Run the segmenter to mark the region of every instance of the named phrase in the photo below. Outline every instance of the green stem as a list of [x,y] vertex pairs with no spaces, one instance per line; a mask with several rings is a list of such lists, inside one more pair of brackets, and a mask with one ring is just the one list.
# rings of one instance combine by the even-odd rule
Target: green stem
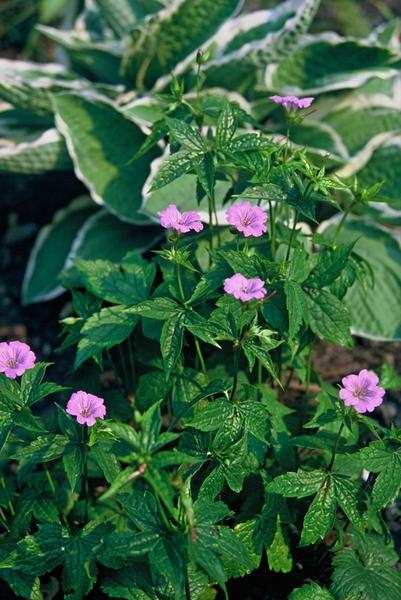
[[200,344],[198,339],[194,336],[195,346],[197,354],[202,371],[202,372],[206,374],[206,366],[202,352]]
[[129,365],[131,373],[132,391],[133,392],[135,388],[136,379],[135,372],[135,361],[131,340],[131,336],[127,339],[128,351],[129,361]]
[[298,211],[295,211],[294,220],[293,226],[291,231],[289,243],[287,250],[285,261],[287,262],[289,260],[290,254],[292,247],[296,230],[296,228],[298,221]]
[[263,366],[261,361],[259,360],[261,359],[257,359],[257,382],[260,386],[262,384],[262,380]]
[[343,431],[345,424],[346,423],[342,422],[336,438],[335,441],[334,445],[330,462],[326,470],[327,471],[331,471],[333,466],[338,446],[342,431]]
[[233,401],[236,391],[238,383],[239,360],[240,356],[241,342],[239,339],[235,348],[234,359],[234,369],[233,367],[234,375],[233,385],[230,396],[230,401]]
[[[8,502],[8,508],[10,513],[14,518],[15,514],[15,511],[12,503],[10,499]],[[0,479],[1,486],[5,489],[6,489],[6,485],[4,477],[2,476]],[[4,448],[4,444],[5,445],[11,431],[10,429],[9,432],[7,434],[6,440],[3,445]]]
[[208,204],[209,224],[209,240],[210,250],[212,253],[213,249],[213,238],[214,234],[213,215],[213,205],[210,197],[208,195]]
[[60,517],[64,525],[68,527],[68,523],[64,514],[63,509],[58,497],[56,487],[53,479],[48,467],[46,463],[44,463],[44,468],[48,482],[55,500],[57,506],[60,514]]
[[88,521],[88,514],[89,492],[88,467],[88,429],[86,425],[84,425],[83,428],[82,442],[84,451],[84,508],[84,519],[85,525]]
[[181,265],[177,263],[176,264],[176,270],[178,285],[181,298],[182,302],[185,303],[185,295],[182,281],[181,272]]
[[118,350],[121,368],[122,368],[123,375],[125,388],[127,393],[129,393],[130,384],[129,383],[128,371],[127,370],[123,352],[121,346],[121,344],[118,344]]
[[356,203],[356,201],[353,201],[348,207],[345,211],[340,221],[335,233],[332,244],[335,246],[337,242],[341,232],[344,226],[345,222],[349,215],[352,209]]
[[214,194],[211,197],[211,201],[212,211],[214,215],[215,219],[216,230],[217,232],[218,245],[221,246],[221,238],[220,229],[218,224],[218,220],[216,204]]
[[5,515],[2,508],[0,508],[0,522],[7,531],[10,532],[10,529]]
[[308,399],[311,380],[312,362],[313,350],[313,341],[310,346],[307,359],[306,370],[306,380],[305,397],[307,401]]
[[271,250],[272,258],[274,261],[276,249],[276,237],[275,218],[274,209],[271,201],[269,199],[269,204],[270,226],[270,234]]

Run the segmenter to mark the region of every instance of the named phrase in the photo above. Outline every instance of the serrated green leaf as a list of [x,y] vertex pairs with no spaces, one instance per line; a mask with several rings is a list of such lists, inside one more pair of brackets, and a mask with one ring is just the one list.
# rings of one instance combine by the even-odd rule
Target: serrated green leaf
[[289,322],[289,335],[290,339],[294,339],[298,332],[303,322],[308,320],[307,297],[300,284],[294,281],[289,280],[285,282],[284,287],[286,298],[286,304],[288,312]]
[[185,315],[183,312],[169,319],[164,323],[160,340],[160,346],[163,359],[164,368],[167,376],[168,377],[177,364],[180,358],[182,350],[184,333],[184,323]]
[[310,472],[299,470],[296,472],[289,472],[283,475],[276,477],[272,482],[268,484],[267,489],[270,493],[281,494],[288,497],[295,497],[302,498],[316,493],[322,484],[326,476],[323,471],[312,471]]
[[375,482],[372,492],[372,500],[373,506],[377,511],[386,506],[396,497],[400,490],[401,486],[401,451],[397,451],[393,452],[385,468],[378,476]]
[[339,344],[350,348],[353,344],[352,337],[350,331],[351,317],[345,305],[327,290],[322,289],[317,293],[308,293],[309,324],[313,332],[320,338],[330,342]]
[[300,545],[304,546],[312,544],[324,538],[327,533],[332,527],[334,523],[336,504],[335,489],[331,479],[327,477],[310,505],[304,518],[303,527],[301,535]]

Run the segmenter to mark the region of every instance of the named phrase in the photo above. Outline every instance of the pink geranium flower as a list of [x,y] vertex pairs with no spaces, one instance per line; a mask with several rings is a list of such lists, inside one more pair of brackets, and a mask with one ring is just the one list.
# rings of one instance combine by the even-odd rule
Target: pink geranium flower
[[347,406],[353,406],[356,411],[360,413],[371,412],[382,403],[385,392],[384,388],[378,386],[379,379],[374,372],[363,369],[357,374],[352,374],[347,376],[342,379],[343,388],[340,389],[339,396]]
[[7,377],[14,379],[18,376],[21,376],[25,371],[34,367],[36,359],[36,356],[27,344],[19,341],[12,341],[8,343],[4,342],[0,343],[0,372],[4,373]]
[[181,233],[186,233],[192,230],[198,232],[203,230],[203,225],[200,219],[199,213],[195,211],[185,211],[181,213],[175,204],[171,204],[164,209],[165,210],[159,212],[161,226],[165,228],[171,228]]
[[302,99],[295,96],[281,96],[275,95],[270,97],[271,100],[277,104],[284,106],[285,109],[290,112],[295,111],[299,109],[304,109],[309,108],[313,101],[314,101],[314,97],[307,97]]
[[264,282],[258,278],[248,279],[241,274],[238,273],[224,280],[224,291],[237,299],[245,302],[254,299],[263,299],[267,292],[264,286]]
[[265,233],[267,229],[265,224],[267,220],[267,214],[261,208],[246,201],[244,201],[227,209],[226,214],[227,222],[235,227],[239,231],[243,233],[245,237],[253,236],[258,237]]
[[104,399],[88,393],[84,391],[78,391],[72,394],[67,404],[66,411],[69,414],[76,417],[78,423],[82,425],[86,424],[89,427],[94,425],[97,418],[104,419],[106,413],[106,409],[104,405]]

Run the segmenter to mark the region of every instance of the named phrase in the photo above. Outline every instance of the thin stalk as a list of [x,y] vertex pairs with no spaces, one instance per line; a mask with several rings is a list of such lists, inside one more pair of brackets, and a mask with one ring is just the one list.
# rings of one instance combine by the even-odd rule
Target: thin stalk
[[289,243],[287,250],[285,261],[288,262],[293,243],[296,230],[296,228],[298,221],[298,211],[295,211],[294,220],[293,226],[291,231]]
[[204,358],[202,352],[200,344],[198,339],[194,336],[195,346],[197,354],[201,368],[202,372],[206,374],[206,366]]
[[311,380],[312,361],[313,351],[313,342],[310,346],[307,359],[306,372],[306,384],[305,395],[307,401],[308,399]]
[[271,201],[269,199],[269,204],[270,226],[270,234],[271,250],[272,258],[274,261],[276,249],[276,234],[275,219],[274,208]]
[[84,447],[84,508],[84,519],[85,525],[88,521],[88,514],[89,492],[88,467],[88,429],[86,425],[84,425],[83,428],[82,443]]
[[241,344],[240,340],[238,340],[235,350],[234,357],[234,369],[233,367],[234,375],[233,385],[230,396],[230,401],[233,401],[236,391],[238,383],[238,379],[239,363]]
[[182,281],[181,270],[181,265],[177,263],[176,264],[176,272],[179,290],[182,302],[185,303],[185,295]]
[[342,422],[336,438],[335,441],[334,445],[330,462],[326,470],[327,471],[331,471],[333,466],[338,446],[342,431],[343,431],[345,425],[344,422]]
[[337,242],[341,232],[344,226],[345,222],[349,215],[352,209],[356,203],[356,201],[353,201],[348,207],[345,211],[340,221],[335,233],[333,240],[333,246],[335,246]]
[[190,584],[189,579],[188,569],[186,570],[185,585],[185,590],[186,600],[191,600],[192,596],[191,598]]
[[7,531],[10,532],[10,530],[6,517],[2,508],[0,508],[0,522]]
[[131,340],[131,335],[127,340],[128,351],[129,361],[129,365],[131,373],[132,391],[134,391],[135,387],[136,378],[135,369],[135,361]]
[[[15,511],[12,503],[10,499],[8,502],[8,508],[10,513],[14,518],[15,514]],[[6,489],[6,485],[4,477],[2,476],[0,479],[1,486],[5,489]],[[7,435],[6,440],[3,445],[3,448],[9,436],[9,434],[11,430],[10,429]]]
[[128,394],[129,392],[129,386],[130,388],[128,373],[126,366],[124,355],[121,346],[121,344],[118,344],[118,350],[120,362],[123,374],[125,388],[127,392]]
[[60,514],[60,517],[64,525],[68,527],[68,523],[64,514],[63,509],[58,497],[56,487],[53,479],[48,467],[46,463],[44,463],[44,468],[48,482],[55,500],[57,506]]
[[213,207],[212,202],[210,197],[208,195],[208,204],[209,224],[209,242],[210,250],[212,253],[213,249],[213,238],[214,234],[213,215]]
[[260,386],[262,384],[262,380],[263,366],[261,361],[259,360],[261,359],[257,359],[257,382]]
[[221,238],[220,229],[218,224],[218,220],[216,204],[214,194],[211,197],[211,201],[212,211],[214,215],[215,219],[216,230],[217,232],[218,245],[221,246]]

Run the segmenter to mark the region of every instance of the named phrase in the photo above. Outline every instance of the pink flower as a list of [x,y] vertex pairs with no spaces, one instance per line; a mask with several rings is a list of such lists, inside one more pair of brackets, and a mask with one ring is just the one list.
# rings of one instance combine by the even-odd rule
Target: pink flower
[[371,412],[382,403],[385,392],[384,388],[378,386],[379,379],[374,372],[363,369],[357,374],[352,374],[347,376],[342,379],[343,388],[340,389],[339,396],[347,406],[353,406],[356,411],[360,413]]
[[262,299],[267,293],[262,280],[258,278],[248,279],[241,274],[238,273],[224,280],[224,291],[237,299],[245,302],[254,299]]
[[21,376],[25,371],[34,367],[36,359],[35,355],[27,344],[19,341],[12,341],[8,343],[4,342],[0,343],[0,372],[4,373],[8,378],[14,379],[18,376]]
[[281,96],[275,95],[270,97],[271,100],[277,104],[284,106],[287,111],[295,111],[299,109],[304,109],[310,107],[310,106],[314,100],[314,97],[308,97],[301,99],[295,96]]
[[198,232],[203,230],[203,225],[200,219],[199,213],[195,211],[186,211],[181,213],[175,204],[171,204],[164,209],[165,210],[159,212],[161,226],[165,228],[172,228],[181,233],[186,233],[192,230]]
[[268,218],[266,213],[259,207],[251,204],[245,201],[231,207],[227,209],[226,214],[227,222],[235,227],[239,231],[243,233],[245,237],[253,236],[258,237],[265,233],[267,229],[265,224]]
[[104,419],[106,412],[103,398],[101,398],[83,391],[79,391],[72,394],[67,404],[66,412],[71,415],[76,416],[78,423],[82,425],[86,424],[89,427],[94,425],[97,418]]

